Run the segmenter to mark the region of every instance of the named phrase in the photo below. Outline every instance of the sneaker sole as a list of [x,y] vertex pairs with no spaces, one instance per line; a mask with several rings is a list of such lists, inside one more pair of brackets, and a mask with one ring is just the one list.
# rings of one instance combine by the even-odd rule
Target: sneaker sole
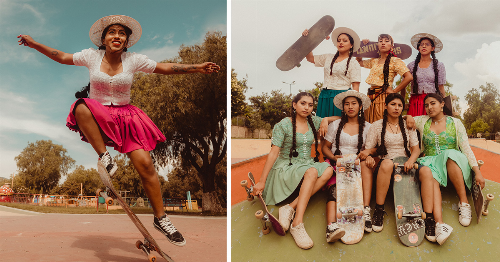
[[329,236],[331,237],[327,238],[327,242],[330,243],[336,242],[336,241],[340,239],[345,235],[345,231],[342,231],[335,234]]
[[368,228],[366,227],[364,228],[365,232],[370,233],[372,232],[372,228]]
[[383,226],[379,227],[375,226],[372,225],[372,228],[374,232],[378,232],[377,233],[382,231],[383,230]]
[[[177,246],[184,246],[186,243],[186,241],[185,238],[183,242],[176,242],[171,240],[170,238],[166,237],[169,242]],[[155,224],[154,225],[155,229],[156,229],[166,236],[162,229]]]
[[442,241],[437,241],[439,245],[443,245],[449,237],[449,236],[452,234],[448,235],[448,237],[447,237]]

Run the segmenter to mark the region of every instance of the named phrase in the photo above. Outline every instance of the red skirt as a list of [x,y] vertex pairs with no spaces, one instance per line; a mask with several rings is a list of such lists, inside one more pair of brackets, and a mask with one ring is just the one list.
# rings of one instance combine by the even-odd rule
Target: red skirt
[[412,94],[409,101],[409,106],[408,115],[410,115],[414,117],[417,116],[425,115],[427,114],[425,110],[424,103],[424,98],[425,98],[427,94],[423,93],[425,94]]
[[67,120],[66,124],[69,129],[80,133],[82,141],[89,142],[77,125],[76,119],[73,113],[76,105],[83,100],[90,110],[99,126],[109,139],[106,143],[107,146],[111,146],[120,153],[127,153],[139,149],[149,151],[153,150],[158,142],[164,142],[166,138],[148,116],[141,109],[129,104],[120,106],[114,105],[103,105],[95,100],[87,98],[83,98],[78,100],[72,104]]

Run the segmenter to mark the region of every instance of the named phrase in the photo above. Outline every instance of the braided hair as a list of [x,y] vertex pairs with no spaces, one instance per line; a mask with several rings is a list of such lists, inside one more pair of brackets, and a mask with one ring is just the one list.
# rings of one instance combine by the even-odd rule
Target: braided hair
[[[290,149],[289,158],[289,165],[292,165],[291,160],[292,157],[298,157],[298,153],[296,149],[296,111],[293,107],[293,103],[298,103],[303,96],[307,96],[311,97],[314,102],[314,98],[310,93],[306,92],[300,92],[300,93],[296,95],[292,101],[291,115],[293,131],[292,136],[293,139],[292,146]],[[309,124],[312,129],[315,140],[315,148],[316,154],[315,159],[314,157],[315,162],[319,162],[318,140],[317,133],[314,123],[313,123],[311,115],[307,116],[307,120]]]
[[[377,149],[376,154],[380,156],[384,156],[387,155],[387,149],[385,145],[385,138],[387,122],[388,122],[387,117],[388,113],[386,108],[384,111],[383,117],[381,137],[381,143],[379,147]],[[412,154],[411,153],[408,148],[408,139],[404,125],[404,122],[402,116],[400,115],[398,119],[398,121],[401,131],[402,137],[403,135],[403,140],[405,151],[408,157]],[[403,104],[403,109],[405,104],[404,99],[399,93],[391,93],[386,97],[385,102],[386,107],[392,100],[399,99]]]
[[[422,53],[418,52],[413,69],[413,70],[412,93],[417,94],[418,92],[417,71],[419,62],[421,58],[421,54]],[[436,59],[435,52],[431,50],[431,54],[432,60],[434,73],[435,77],[434,81],[435,85],[435,93],[440,93],[438,88],[438,76],[439,72],[438,67],[438,60]],[[429,40],[431,44],[432,47],[435,47],[434,41],[431,39],[426,37],[422,37],[418,42],[417,45],[417,49],[419,49],[420,45],[423,40]]]
[[[385,92],[386,90],[389,86],[389,80],[388,82],[389,76],[389,66],[391,59],[394,55],[394,53],[390,51],[385,61],[383,70],[384,82],[383,86],[382,87],[382,92]],[[390,40],[392,46],[393,43],[394,44],[393,40],[391,36],[387,34],[380,34],[378,38],[379,40],[383,38]]]
[[89,98],[90,86],[90,81],[87,86],[81,88],[81,90],[76,92],[75,95],[75,96],[77,99],[84,98]]
[[[358,150],[356,154],[359,154],[362,148],[363,142],[363,135],[365,125],[365,121],[362,103],[361,99],[357,97],[355,97],[357,100],[360,107],[358,114],[358,122],[359,126],[358,133],[358,141],[357,148]],[[344,126],[347,122],[348,118],[343,109],[342,111],[341,120],[338,127],[336,135],[335,144],[336,149],[334,153],[334,155],[341,155],[340,149],[339,148],[341,131],[342,131]],[[344,102],[347,97],[342,101],[342,105]]]
[[[349,41],[352,46],[349,51],[349,57],[348,57],[346,69],[344,74],[346,77],[348,70],[350,61],[353,54],[353,48],[354,42],[353,37],[346,33],[342,33],[342,34],[339,34],[339,36],[343,34],[346,35],[348,37]],[[339,55],[339,51],[337,51],[332,60],[330,67],[330,75],[332,75],[332,70],[333,66]],[[338,40],[338,37],[337,38]]]

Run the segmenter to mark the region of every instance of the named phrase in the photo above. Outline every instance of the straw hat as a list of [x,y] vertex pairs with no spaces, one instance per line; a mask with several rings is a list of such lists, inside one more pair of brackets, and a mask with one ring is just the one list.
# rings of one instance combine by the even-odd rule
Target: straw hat
[[337,94],[334,98],[333,102],[336,107],[342,110],[343,110],[343,102],[346,97],[356,97],[360,98],[362,102],[363,110],[365,111],[370,107],[371,103],[371,102],[370,98],[366,95],[357,91],[353,90],[348,90],[348,91]]
[[102,44],[101,39],[102,33],[107,26],[114,24],[120,24],[127,27],[131,29],[132,33],[129,37],[127,47],[128,48],[134,45],[140,38],[142,33],[142,29],[139,23],[134,19],[128,16],[122,15],[110,15],[102,18],[98,20],[91,26],[89,34],[91,40],[96,46],[100,47]]
[[435,36],[431,34],[425,33],[417,33],[419,34],[415,34],[411,39],[411,43],[414,48],[418,50],[417,45],[421,38],[427,38],[431,39],[434,43],[435,50],[433,51],[436,53],[440,52],[443,48],[443,44],[440,39]]
[[357,51],[359,49],[360,45],[360,39],[357,33],[351,29],[346,27],[339,27],[332,31],[331,38],[333,43],[336,44],[338,36],[345,33],[350,35],[353,39],[354,40],[353,47],[353,52]]

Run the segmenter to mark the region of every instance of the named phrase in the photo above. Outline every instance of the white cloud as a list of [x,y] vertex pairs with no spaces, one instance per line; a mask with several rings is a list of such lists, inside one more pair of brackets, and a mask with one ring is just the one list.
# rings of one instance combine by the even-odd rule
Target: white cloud
[[496,41],[489,44],[484,43],[479,50],[478,48],[474,57],[465,59],[465,61],[455,63],[454,66],[458,71],[469,78],[472,78],[478,82],[483,84],[487,82],[492,83],[499,87],[500,79],[500,60],[498,59],[500,56],[500,41]]
[[22,9],[26,9],[32,13],[33,13],[34,16],[38,18],[39,22],[42,24],[44,24],[46,20],[42,14],[31,5],[27,4],[23,4]]

